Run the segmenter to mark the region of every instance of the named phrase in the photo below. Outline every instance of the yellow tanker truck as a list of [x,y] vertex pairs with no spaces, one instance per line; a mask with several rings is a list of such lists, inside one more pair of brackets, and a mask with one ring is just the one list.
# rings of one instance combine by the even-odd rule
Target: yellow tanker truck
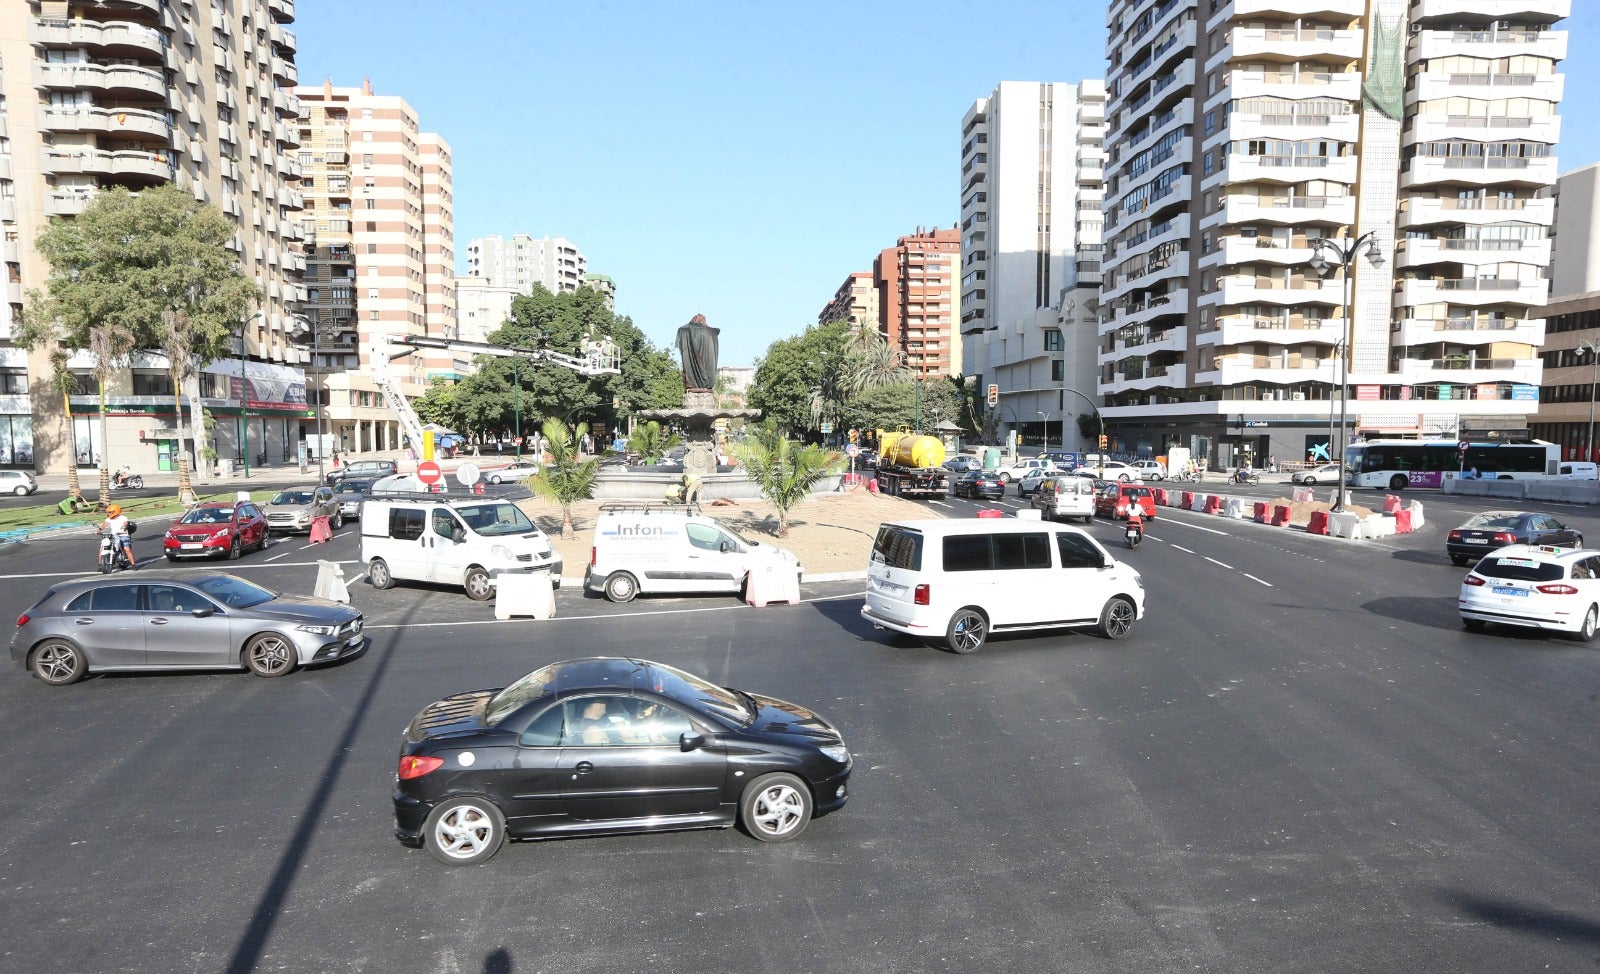
[[944,445],[935,437],[905,432],[877,430],[879,459],[876,474],[881,492],[894,495],[944,497],[948,492],[948,471],[941,466],[945,459]]

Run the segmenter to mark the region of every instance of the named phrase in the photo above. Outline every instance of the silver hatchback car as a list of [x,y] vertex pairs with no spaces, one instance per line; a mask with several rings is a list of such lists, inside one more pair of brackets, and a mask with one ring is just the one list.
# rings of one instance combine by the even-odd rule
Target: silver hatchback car
[[238,577],[223,573],[137,577],[124,574],[58,583],[20,617],[10,643],[12,660],[49,685],[67,685],[92,672],[217,669],[246,669],[262,677],[283,676],[300,666],[343,659],[362,653],[367,646],[362,613],[346,605],[314,597],[274,593]]

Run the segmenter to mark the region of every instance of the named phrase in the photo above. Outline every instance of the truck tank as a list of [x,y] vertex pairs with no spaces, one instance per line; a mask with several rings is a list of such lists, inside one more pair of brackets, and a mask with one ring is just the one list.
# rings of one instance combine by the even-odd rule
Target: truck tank
[[914,468],[927,468],[940,466],[947,456],[942,442],[936,437],[897,433],[880,433],[880,462],[885,461],[895,465]]

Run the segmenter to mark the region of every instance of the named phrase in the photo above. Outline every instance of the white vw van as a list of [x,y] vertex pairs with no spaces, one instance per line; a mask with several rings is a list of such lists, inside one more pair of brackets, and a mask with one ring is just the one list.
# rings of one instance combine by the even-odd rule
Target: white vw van
[[516,506],[501,499],[430,494],[374,494],[364,502],[361,524],[361,554],[371,586],[388,590],[398,581],[420,581],[462,586],[469,598],[484,602],[495,595],[494,577],[506,573],[550,572],[554,586],[559,587],[563,562],[541,530]]
[[1115,559],[1088,534],[1077,528],[1031,520],[974,518],[888,522],[879,527],[868,567],[867,591],[862,615],[875,626],[946,644],[954,653],[974,653],[991,633],[1092,626],[1108,639],[1125,638],[1144,611],[1144,590],[1140,573]]
[[747,539],[722,522],[683,505],[619,502],[602,505],[597,519],[585,583],[586,589],[600,591],[613,602],[628,602],[639,594],[741,592],[750,572],[768,570],[803,571],[796,557],[785,549]]

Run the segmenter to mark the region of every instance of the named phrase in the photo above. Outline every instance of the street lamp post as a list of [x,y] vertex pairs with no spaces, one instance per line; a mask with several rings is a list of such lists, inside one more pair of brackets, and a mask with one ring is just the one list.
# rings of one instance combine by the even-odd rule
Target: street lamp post
[[[1043,442],[1044,452],[1049,452],[1049,447],[1048,424],[1050,412],[1041,410],[1036,412],[1041,418],[1043,426]],[[1063,428],[1063,452],[1064,450],[1064,426]]]
[[515,457],[520,461],[522,444],[521,439],[520,414],[520,381],[518,375],[518,359],[512,356],[514,391],[515,389],[514,412],[514,429]]
[[[1377,244],[1376,231],[1370,231],[1345,244],[1325,238],[1313,238],[1308,243],[1313,252],[1309,265],[1321,277],[1325,277],[1336,266],[1343,268],[1343,320],[1340,340],[1337,345],[1339,352],[1338,384],[1339,412],[1337,461],[1340,465],[1339,487],[1332,510],[1336,513],[1343,511],[1346,477],[1344,468],[1348,394],[1347,381],[1353,313],[1353,299],[1352,273],[1355,260],[1365,244],[1364,255],[1373,267],[1381,267],[1385,260]],[[1336,259],[1331,261],[1324,256],[1325,249]]]
[[[1082,393],[1070,388],[1063,387],[1063,391],[1076,396],[1084,401],[1093,411],[1099,426],[1099,440],[1105,440],[1105,427],[1103,415],[1099,411],[1098,406],[1090,399]],[[1105,459],[1104,450],[1099,449],[1097,439],[1097,455],[1099,459],[1099,470],[1101,475],[1100,479],[1104,479],[1104,463]],[[1062,437],[1063,451],[1065,448],[1065,421],[1066,411],[1063,405],[1063,424]]]
[[242,430],[242,455],[243,475],[245,479],[249,479],[249,452],[248,437],[249,429],[248,406],[248,390],[246,377],[247,331],[249,324],[253,321],[264,316],[265,310],[259,310],[240,322],[240,347],[239,352],[240,374],[240,406]]
[[1589,411],[1584,460],[1586,462],[1593,462],[1593,446],[1595,427],[1596,374],[1600,374],[1600,345],[1593,340],[1585,338],[1578,341],[1576,350],[1580,352],[1588,352],[1592,358],[1591,371],[1591,385],[1589,401]]

